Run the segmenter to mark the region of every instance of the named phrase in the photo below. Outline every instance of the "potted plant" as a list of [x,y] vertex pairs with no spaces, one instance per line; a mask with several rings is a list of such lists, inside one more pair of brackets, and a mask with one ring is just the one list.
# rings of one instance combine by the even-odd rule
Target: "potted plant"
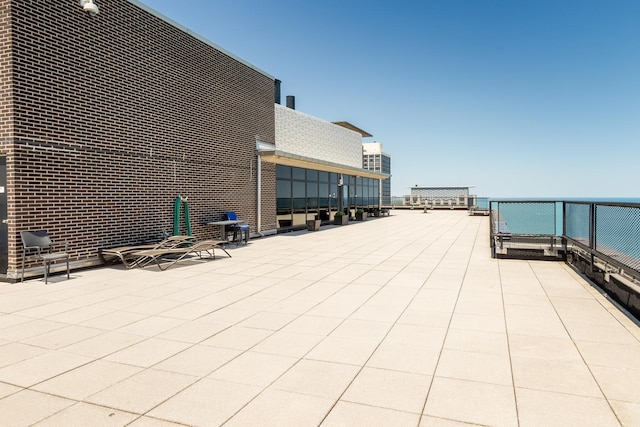
[[321,223],[321,219],[318,219],[318,214],[317,216],[316,214],[315,219],[311,219],[306,221],[308,231],[318,231],[320,227]]
[[334,216],[334,224],[337,225],[345,225],[347,224],[349,219],[347,214],[346,216],[345,213],[341,211],[337,211]]
[[367,216],[367,214],[362,208],[356,210],[356,220],[358,221],[362,221],[366,220]]

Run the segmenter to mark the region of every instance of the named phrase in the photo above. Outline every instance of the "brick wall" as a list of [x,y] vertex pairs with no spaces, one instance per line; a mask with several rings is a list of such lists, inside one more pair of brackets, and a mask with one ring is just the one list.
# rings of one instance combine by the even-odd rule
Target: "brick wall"
[[[274,79],[124,0],[99,0],[100,15],[90,16],[74,1],[62,0],[42,1],[12,0],[11,4],[14,135],[2,151],[7,157],[9,204],[9,278],[18,266],[17,254],[21,252],[19,230],[46,228],[57,242],[68,241],[74,261],[95,259],[98,248],[132,243],[161,236],[162,229],[172,233],[174,197],[188,197],[193,231],[196,238],[218,237],[218,229],[202,223],[219,219],[224,211],[233,210],[256,229],[256,134],[264,141],[274,141]],[[275,181],[273,167],[264,165],[263,228],[275,223]],[[5,35],[0,31],[0,51]],[[0,13],[8,1],[0,1]]]

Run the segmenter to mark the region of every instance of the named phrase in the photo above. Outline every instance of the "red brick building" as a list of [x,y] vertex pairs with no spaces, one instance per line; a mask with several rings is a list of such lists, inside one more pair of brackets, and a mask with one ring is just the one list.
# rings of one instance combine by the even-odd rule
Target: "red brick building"
[[[204,223],[220,218],[224,211],[233,210],[252,225],[252,231],[276,228],[275,189],[275,164],[262,164],[262,209],[257,208],[256,140],[274,143],[274,78],[133,2],[122,0],[98,0],[100,14],[91,17],[75,0],[0,0],[0,219],[7,220],[0,224],[0,272],[8,281],[20,276],[22,249],[19,231],[46,229],[56,242],[68,241],[73,268],[98,264],[98,248],[160,238],[163,231],[173,232],[174,201],[177,196],[188,197],[192,229],[196,238],[216,237],[219,230]],[[34,269],[26,274],[40,274],[42,269]]]

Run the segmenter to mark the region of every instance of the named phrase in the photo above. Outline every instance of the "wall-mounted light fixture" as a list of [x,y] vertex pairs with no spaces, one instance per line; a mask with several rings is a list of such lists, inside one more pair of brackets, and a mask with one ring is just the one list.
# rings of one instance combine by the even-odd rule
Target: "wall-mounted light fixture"
[[94,0],[79,0],[80,5],[83,7],[84,11],[88,12],[91,16],[96,15],[99,13],[99,9],[97,5],[92,1]]

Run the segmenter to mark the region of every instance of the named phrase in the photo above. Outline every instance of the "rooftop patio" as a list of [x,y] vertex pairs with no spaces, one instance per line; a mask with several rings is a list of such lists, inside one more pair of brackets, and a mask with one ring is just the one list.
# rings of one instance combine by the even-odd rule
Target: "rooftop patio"
[[62,276],[16,284],[0,283],[0,410],[3,425],[30,426],[90,425],[95,426],[221,425],[230,426],[446,426],[463,425],[524,426],[558,425],[601,426],[636,425],[640,419],[640,329],[565,263],[491,259],[488,218],[455,211],[393,211],[391,216],[312,232],[292,233],[252,240],[248,246],[230,250],[233,258],[181,263],[162,273],[156,267],[128,271],[119,266],[74,272],[70,281]]

